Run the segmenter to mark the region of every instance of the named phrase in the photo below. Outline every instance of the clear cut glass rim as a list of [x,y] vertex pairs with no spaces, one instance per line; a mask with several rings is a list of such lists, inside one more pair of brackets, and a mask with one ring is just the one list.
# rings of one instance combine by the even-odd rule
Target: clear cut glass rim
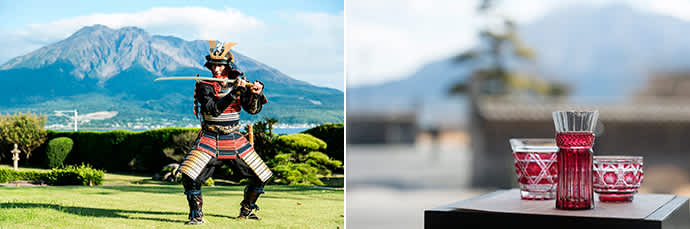
[[593,161],[594,163],[598,163],[625,162],[636,162],[640,163],[643,162],[643,156],[638,156],[618,155],[602,155],[598,156],[593,156]]
[[[519,152],[540,153],[550,153],[557,152],[559,149],[554,138],[511,138],[509,140],[513,153]],[[531,141],[547,143],[553,143],[553,145],[533,145],[525,144],[526,141]]]
[[558,131],[557,129],[556,133],[588,133],[595,134],[595,132],[593,131]]
[[599,116],[599,109],[591,109],[585,108],[583,109],[578,109],[560,110],[552,111],[552,116],[555,127],[557,132],[584,132],[595,131],[598,122]]
[[582,109],[580,110],[563,110],[553,111],[552,114],[570,113],[593,113],[591,114],[597,113],[598,115],[599,111],[598,109]]

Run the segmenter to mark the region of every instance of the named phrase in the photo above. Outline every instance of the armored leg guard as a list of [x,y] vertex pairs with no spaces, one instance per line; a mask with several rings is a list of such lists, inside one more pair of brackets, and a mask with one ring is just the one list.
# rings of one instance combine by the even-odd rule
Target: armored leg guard
[[257,199],[263,192],[263,183],[259,181],[259,184],[254,184],[250,183],[245,189],[244,196],[244,200],[239,204],[241,205],[240,212],[238,219],[249,219],[260,220],[260,218],[254,214],[254,210],[259,210],[259,206],[256,203]]
[[190,225],[192,225],[201,224],[205,222],[203,218],[203,214],[204,215],[202,211],[203,201],[201,193],[201,190],[194,190],[192,191],[185,191],[187,198],[190,210],[189,217],[188,215],[189,220],[190,221],[185,224]]

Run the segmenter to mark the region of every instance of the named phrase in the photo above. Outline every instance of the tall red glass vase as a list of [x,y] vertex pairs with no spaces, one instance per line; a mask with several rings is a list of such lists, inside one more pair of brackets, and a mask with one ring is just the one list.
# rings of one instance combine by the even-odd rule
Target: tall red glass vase
[[557,155],[558,167],[558,184],[556,190],[556,208],[561,209],[594,209],[592,165],[593,167],[593,153],[592,149],[594,141],[594,129],[596,125],[598,117],[598,111],[557,111],[552,113],[556,130],[556,143],[559,148]]

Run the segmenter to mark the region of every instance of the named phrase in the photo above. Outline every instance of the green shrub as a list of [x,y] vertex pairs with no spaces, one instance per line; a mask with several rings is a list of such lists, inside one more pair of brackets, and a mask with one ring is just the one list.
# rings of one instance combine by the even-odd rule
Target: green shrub
[[[165,128],[138,132],[126,130],[102,131],[61,131],[47,130],[48,138],[67,137],[74,141],[72,149],[63,163],[68,164],[89,164],[96,168],[110,171],[133,172],[157,172],[165,165],[179,162],[174,159],[179,153],[170,156],[166,155],[166,150],[175,149],[176,136],[186,135],[188,136],[198,134],[199,128]],[[29,159],[29,163],[35,165],[45,165],[44,159],[47,155],[47,143],[40,148],[34,151],[38,155]],[[178,144],[184,137],[177,137]]]
[[327,144],[323,141],[311,135],[307,134],[302,134],[298,134],[282,135],[278,137],[276,142],[280,146],[286,147],[299,152],[305,152],[316,151],[321,150],[326,148]]
[[323,153],[315,150],[326,149],[326,143],[319,139],[307,134],[292,134],[279,136],[276,141],[280,151],[273,159],[268,160],[267,164],[273,170],[275,177],[274,182],[279,184],[302,185],[324,185],[318,178],[319,175],[327,176],[331,174],[332,170],[340,168],[343,164],[339,161],[333,160]]
[[72,150],[73,142],[70,138],[64,137],[59,137],[53,139],[49,141],[47,146],[46,153],[47,166],[50,168],[55,168],[63,165],[63,162],[71,150]]
[[342,162],[335,160],[330,159],[326,154],[319,152],[311,152],[306,155],[303,161],[307,164],[317,169],[317,173],[322,175],[331,176],[331,171],[342,167]]
[[[269,158],[273,158],[277,153],[279,148],[273,143],[277,140],[278,135],[272,133],[270,127],[271,124],[265,120],[253,123],[254,141],[254,147],[260,154],[264,159]],[[245,133],[248,132],[248,127],[245,128]]]
[[299,185],[316,185],[323,186],[324,184],[320,181],[316,175],[317,169],[307,164],[303,163],[297,163],[287,162],[289,163],[280,164],[272,168],[272,169],[276,177],[273,182],[280,184]]
[[179,163],[183,160],[185,155],[190,151],[193,146],[194,142],[198,135],[198,132],[188,131],[190,132],[184,132],[177,134],[172,137],[172,145],[168,148],[164,148],[164,152],[167,157]]
[[51,180],[51,176],[50,172],[26,171],[15,171],[14,169],[4,168],[0,168],[0,183],[6,183],[12,181],[20,180],[35,181],[42,181],[47,183]]
[[206,186],[214,186],[215,182],[212,178],[208,178],[204,183],[203,185]]
[[90,186],[102,184],[103,181],[104,171],[92,168],[91,166],[82,164],[79,167],[70,165],[63,167],[65,168],[54,169],[51,171],[55,177],[51,184],[55,185],[86,185]]
[[232,175],[234,174],[230,166],[223,164],[220,168],[216,169],[213,175],[213,177],[220,179],[230,180],[234,180],[237,181],[238,179]]
[[12,169],[0,168],[0,183],[4,183],[12,181],[21,180],[33,181],[46,183],[52,185],[89,185],[89,186],[102,184],[103,180],[104,172],[101,170],[94,169],[87,165],[82,165],[80,166],[67,166],[63,168],[58,168],[47,171],[16,171]]
[[0,168],[0,183],[5,183],[10,181],[17,180],[15,176],[16,176],[16,172],[13,170],[5,168]]
[[83,185],[77,172],[73,170],[57,169],[53,169],[50,174],[50,178],[48,183],[52,185],[75,185],[80,184],[78,185]]
[[344,162],[344,123],[340,123],[336,124],[324,124],[307,130],[302,133],[309,134],[324,141],[327,145],[327,149],[323,152],[330,157],[334,159],[339,161]]
[[288,153],[283,153],[276,155],[273,160],[274,163],[277,164],[282,164],[292,162],[294,161],[292,155]]
[[[73,140],[72,150],[67,155],[63,164],[89,164],[94,168],[125,172],[159,172],[161,168],[170,163],[178,163],[182,155],[183,149],[198,133],[199,128],[166,128],[137,132],[125,130],[107,131],[47,131],[48,139],[67,137]],[[275,135],[269,136],[269,130],[260,130],[255,125],[255,148],[266,162],[272,169],[279,165],[280,157],[284,157],[285,164],[276,171],[276,179],[289,184],[320,184],[315,177],[322,175],[328,175],[336,171],[341,171],[342,163],[332,159],[329,152],[333,148],[327,142],[309,134]],[[28,161],[31,165],[44,165],[48,150],[48,144],[43,144]],[[330,136],[324,133],[335,133],[333,129],[338,130],[338,124],[322,127],[313,133],[325,136]],[[226,179],[233,177],[232,172],[228,167],[214,174],[214,178]],[[289,172],[295,171],[300,173]]]

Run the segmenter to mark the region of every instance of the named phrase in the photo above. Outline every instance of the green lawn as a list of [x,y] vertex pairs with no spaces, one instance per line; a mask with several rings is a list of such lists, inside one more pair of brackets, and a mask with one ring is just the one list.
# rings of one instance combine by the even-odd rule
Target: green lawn
[[[0,228],[35,227],[62,228],[66,227],[97,228],[183,227],[188,213],[188,208],[182,186],[154,181],[145,176],[107,173],[105,177],[104,185],[92,187],[77,186],[9,187],[0,187]],[[325,189],[314,187],[268,185],[257,204],[262,208],[256,214],[264,219],[260,221],[234,219],[239,213],[239,203],[242,199],[243,186],[225,186],[203,187],[205,218],[208,222],[201,227],[246,228],[342,228],[344,224],[344,189]]]

